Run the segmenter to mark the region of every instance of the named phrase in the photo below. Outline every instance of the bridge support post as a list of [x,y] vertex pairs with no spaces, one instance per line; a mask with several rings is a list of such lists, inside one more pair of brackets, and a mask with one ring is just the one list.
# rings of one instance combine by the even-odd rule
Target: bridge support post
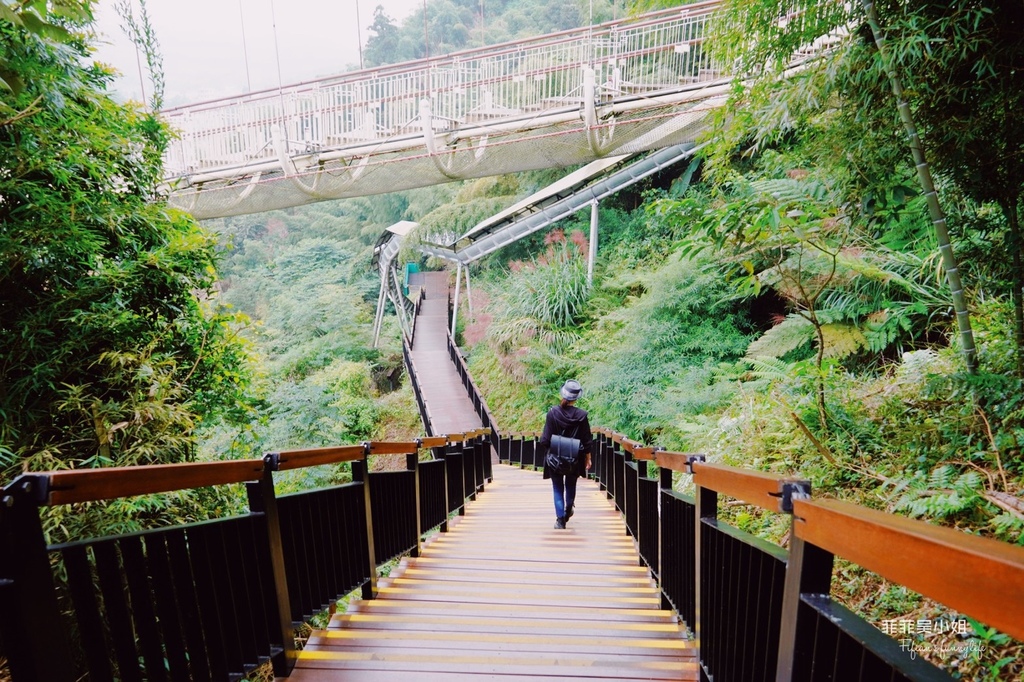
[[452,317],[450,333],[453,341],[455,340],[459,304],[460,293],[461,277],[463,264],[459,260],[457,267],[456,281],[453,306],[452,313]]
[[596,257],[598,246],[598,232],[599,224],[598,201],[596,200],[591,203],[590,232],[587,279],[588,285],[592,286]]
[[472,323],[474,319],[471,288],[470,281],[469,263],[467,261],[465,268],[465,272],[466,292],[468,309],[469,319]]
[[381,278],[381,285],[378,298],[373,331],[373,347],[376,348],[378,346],[384,313],[384,308],[386,300],[387,286],[387,272],[385,268]]

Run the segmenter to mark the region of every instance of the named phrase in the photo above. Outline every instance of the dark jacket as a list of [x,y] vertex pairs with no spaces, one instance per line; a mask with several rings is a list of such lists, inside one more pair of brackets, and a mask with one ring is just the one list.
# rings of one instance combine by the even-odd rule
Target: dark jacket
[[[543,431],[539,442],[541,455],[546,455],[553,435],[577,438],[581,443],[581,453],[578,461],[579,467],[576,475],[586,476],[586,455],[592,452],[592,435],[587,412],[573,405],[563,407],[559,404],[551,408],[547,414]],[[551,473],[545,463],[543,475],[544,480],[551,478]]]

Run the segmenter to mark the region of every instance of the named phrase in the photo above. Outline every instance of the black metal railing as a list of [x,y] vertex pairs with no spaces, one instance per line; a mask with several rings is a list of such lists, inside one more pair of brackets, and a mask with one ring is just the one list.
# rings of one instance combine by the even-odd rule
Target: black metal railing
[[[948,680],[950,675],[912,653],[906,642],[898,642],[830,598],[833,557],[841,556],[1014,636],[1024,633],[1024,549],[841,502],[811,500],[808,481],[707,463],[702,456],[667,452],[641,444],[605,429],[595,429],[592,475],[620,511],[642,558],[660,583],[663,606],[677,610],[696,638],[701,680],[719,682],[862,680]],[[790,551],[728,525],[718,517],[720,497],[791,517]],[[532,436],[508,434],[500,440],[499,453],[510,464],[522,464]],[[673,473],[691,474],[696,492],[692,497],[673,490]]]
[[[367,553],[366,518],[362,487],[358,482],[314,491],[285,495],[278,498],[282,544],[282,555],[285,565],[291,607],[289,615],[293,622],[300,622],[325,609],[333,598],[349,593],[364,584],[368,578],[369,557]],[[250,494],[250,509],[257,509],[261,498]]]
[[416,292],[411,298],[403,296],[402,300],[410,320],[410,330],[407,338],[403,337],[410,348],[414,345],[418,317],[425,295],[422,287],[417,287]]
[[480,418],[484,427],[490,429],[495,436],[495,444],[500,436],[500,432],[487,404],[480,391],[473,380],[461,352],[449,333],[447,340],[447,346],[449,355],[473,405],[475,411]]
[[537,444],[539,433],[514,433],[510,432],[498,438],[499,459],[521,468],[531,467],[536,468],[544,467],[539,453],[540,449]]
[[[295,660],[293,627],[360,586],[364,597],[375,597],[377,566],[405,553],[419,555],[422,534],[434,527],[446,531],[449,511],[463,511],[467,500],[484,490],[484,454],[490,447],[485,429],[466,434],[398,443],[373,442],[359,445],[271,453],[257,460],[40,473],[21,476],[3,489],[0,504],[0,629],[13,681],[128,680],[235,679],[270,659],[276,677],[288,676]],[[39,508],[233,483],[246,483],[250,514],[129,534],[46,546]],[[351,462],[353,483],[280,496],[274,494],[274,472],[340,462]],[[405,455],[407,470],[366,473],[370,456]],[[420,462],[420,451],[451,451],[442,459]]]
[[424,431],[429,436],[438,435],[433,433],[431,415],[429,407],[422,392],[422,388],[419,382],[419,376],[411,352],[411,344],[403,338],[403,357],[407,373],[411,383]]

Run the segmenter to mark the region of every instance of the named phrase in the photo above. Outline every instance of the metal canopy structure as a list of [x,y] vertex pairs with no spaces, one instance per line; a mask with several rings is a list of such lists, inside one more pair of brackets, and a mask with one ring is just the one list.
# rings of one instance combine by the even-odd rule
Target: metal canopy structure
[[[698,148],[692,141],[644,155],[624,155],[594,162],[572,173],[510,207],[479,223],[463,234],[452,238],[447,245],[439,245],[413,239],[408,246],[423,254],[457,263],[456,303],[464,268],[467,285],[469,281],[469,264],[599,202],[603,199],[630,186],[655,173],[692,157]],[[381,282],[374,331],[374,344],[378,341],[386,297],[394,305],[403,329],[409,327],[407,299],[403,292],[399,265],[396,258],[404,245],[406,238],[419,225],[403,221],[386,229],[374,250],[374,262],[380,274]],[[596,224],[592,223],[590,259],[594,259],[596,251]],[[454,331],[455,319],[453,315],[452,326]]]

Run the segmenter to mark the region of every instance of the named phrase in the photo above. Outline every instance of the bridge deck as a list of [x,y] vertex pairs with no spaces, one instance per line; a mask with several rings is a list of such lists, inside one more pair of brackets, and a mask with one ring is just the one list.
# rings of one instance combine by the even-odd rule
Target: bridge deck
[[659,594],[647,569],[640,567],[637,553],[619,515],[595,483],[580,481],[575,514],[566,530],[555,530],[550,485],[538,473],[496,464],[494,480],[447,533],[439,533],[426,543],[421,557],[405,559],[381,584],[378,599],[353,602],[347,613],[335,615],[328,628],[312,635],[290,679],[296,682],[411,680],[452,682],[487,679],[527,679],[536,682],[575,680],[697,680],[694,652],[672,612],[660,609]]
[[449,356],[447,344],[449,273],[445,271],[416,273],[411,281],[423,286],[426,295],[417,317],[415,337],[411,353],[417,372],[423,397],[430,410],[432,432],[436,435],[459,433],[480,428],[482,423]]

